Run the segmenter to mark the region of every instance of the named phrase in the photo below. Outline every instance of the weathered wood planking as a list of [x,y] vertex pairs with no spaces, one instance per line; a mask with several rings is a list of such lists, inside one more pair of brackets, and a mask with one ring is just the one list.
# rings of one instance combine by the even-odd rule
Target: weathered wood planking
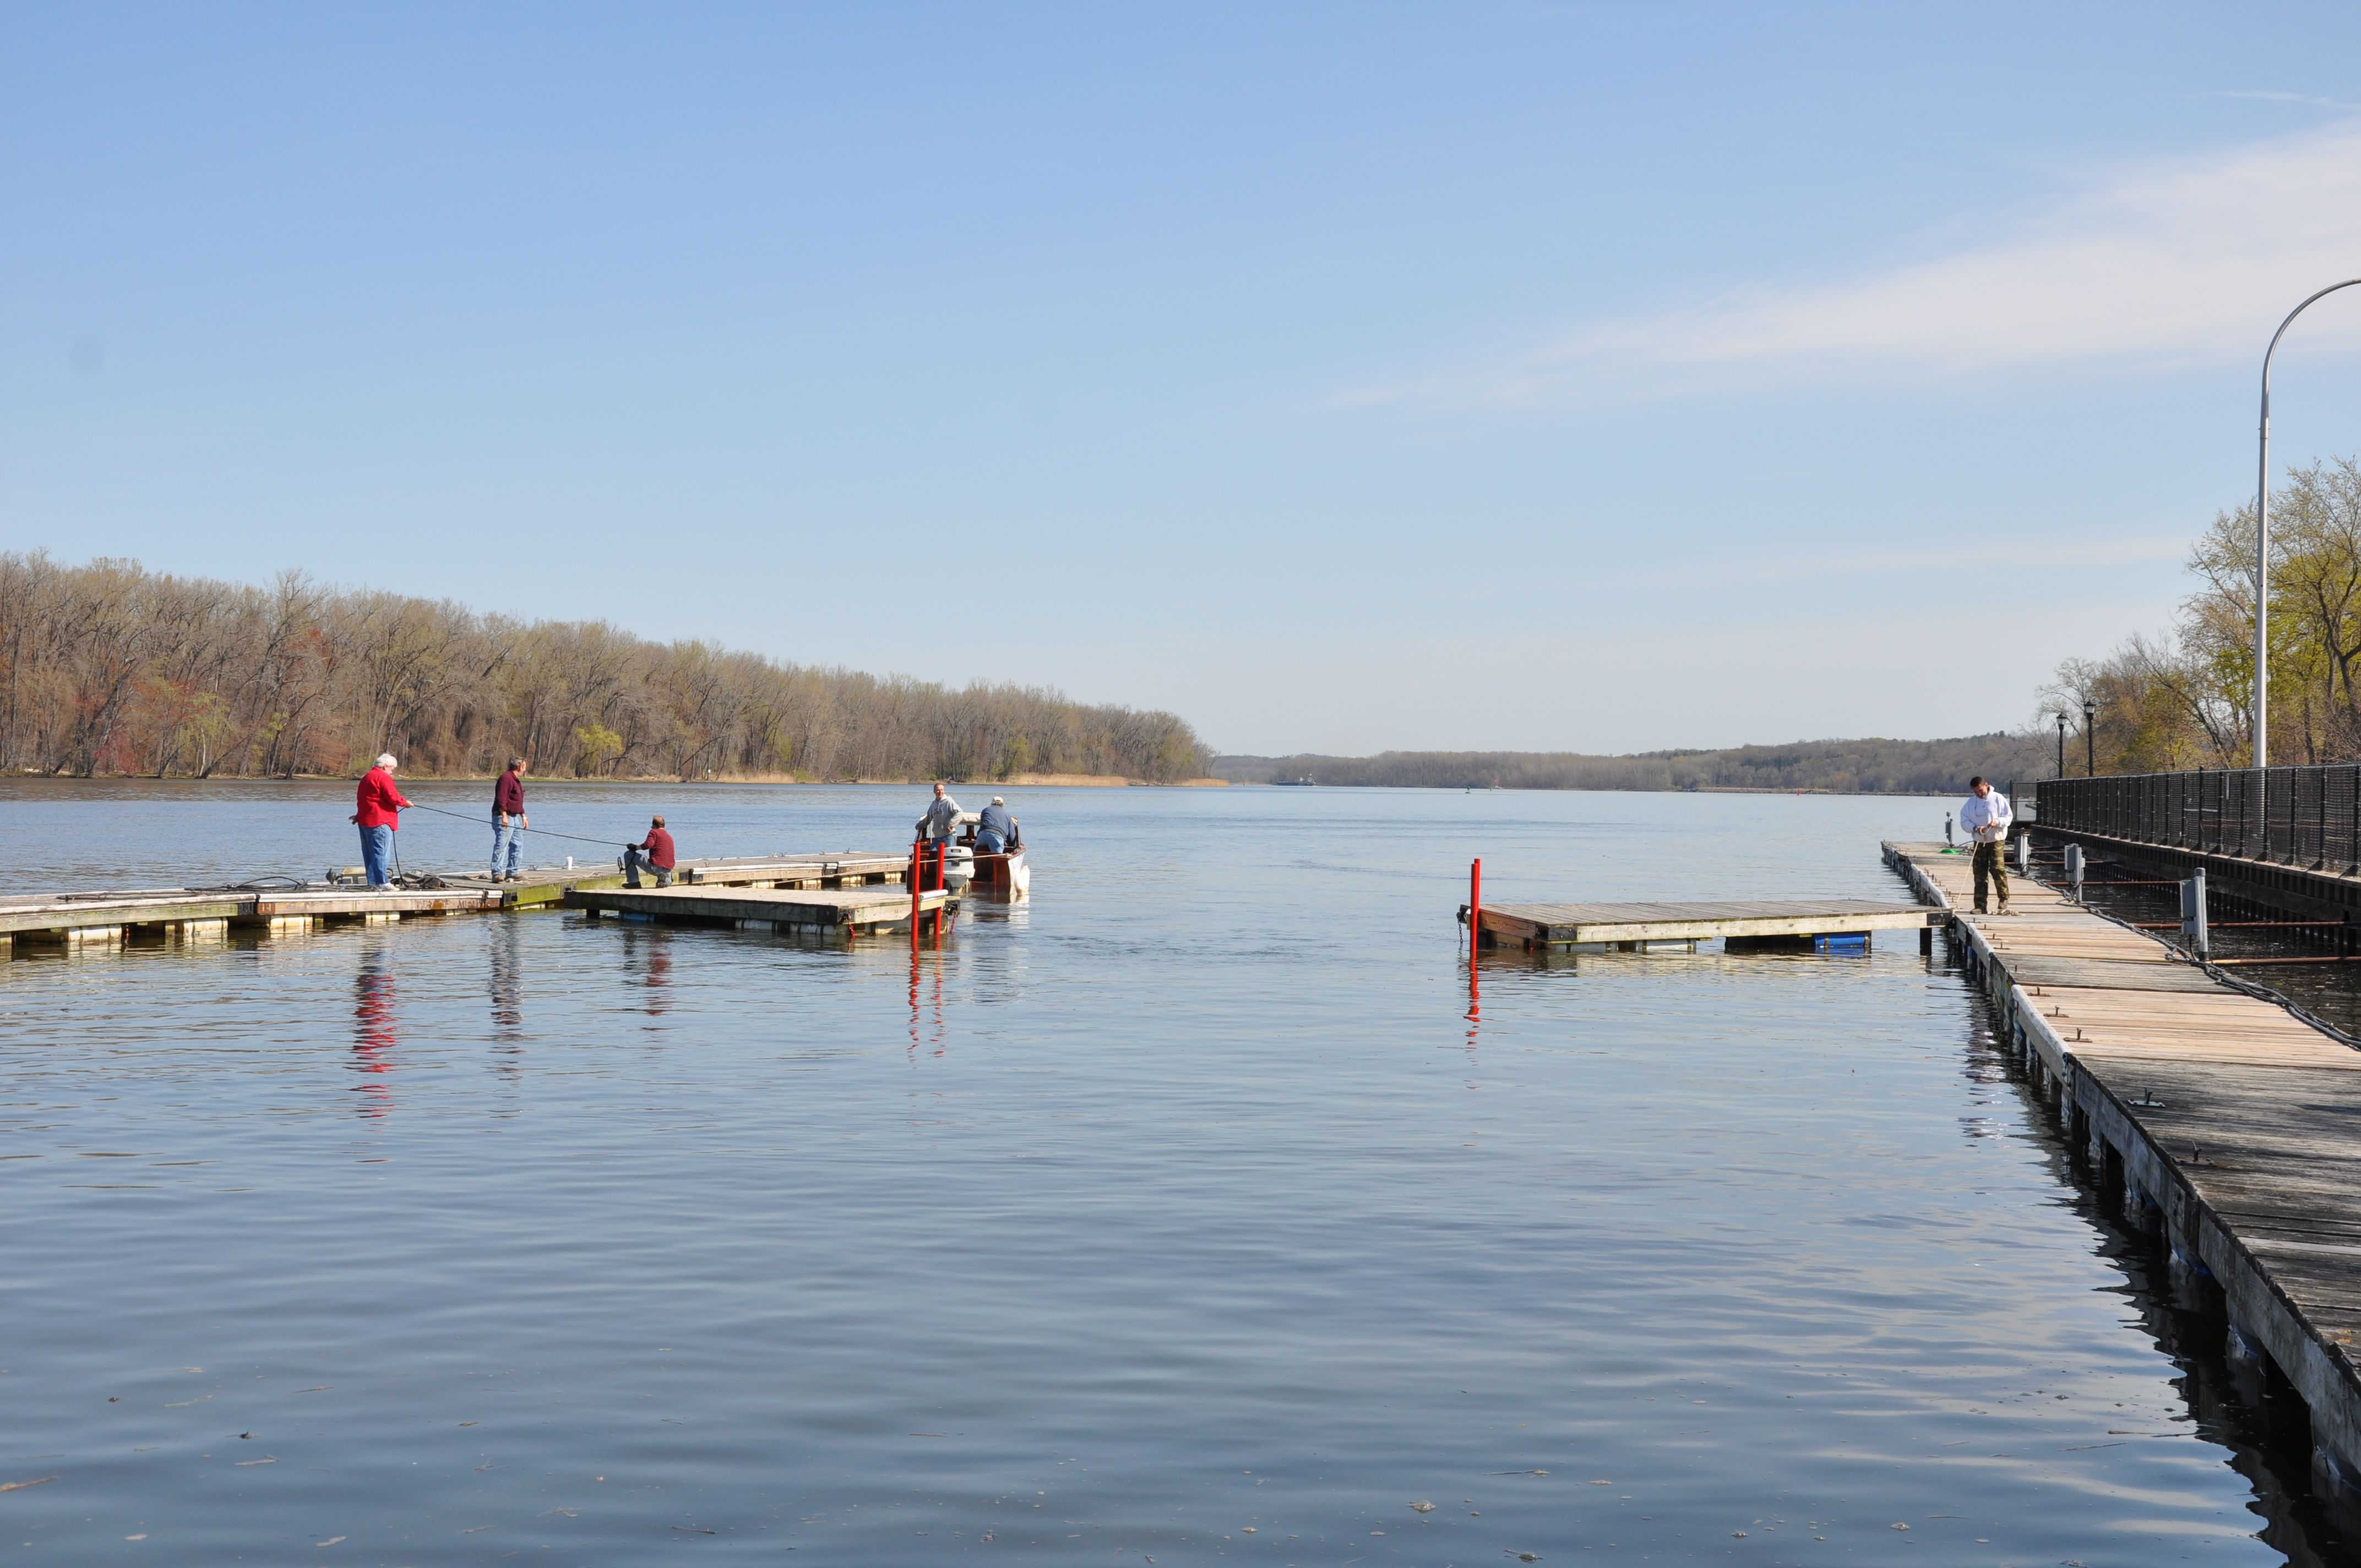
[[1972,899],[1969,861],[1935,844],[1887,844],[1886,858],[1923,896],[1950,907],[1970,963],[2003,1015],[2004,1038],[2040,1063],[2071,1140],[2108,1181],[2120,1179],[2132,1218],[2162,1227],[2175,1253],[2218,1286],[2226,1310],[2246,1343],[2262,1348],[2307,1402],[2317,1448],[2345,1486],[2361,1482],[2361,1054],[2267,1000],[2246,994],[2180,959],[2159,938],[2125,928],[2070,902],[2057,890],[2016,878],[2012,916],[1962,914]]
[[[136,890],[117,894],[0,894],[0,939],[70,938],[80,933],[153,931],[225,924],[281,929],[316,921],[387,919],[390,917],[557,906],[573,888],[622,888],[621,871],[603,864],[577,869],[544,868],[525,872],[522,881],[495,883],[488,876],[440,873],[441,888],[373,888],[321,884],[280,890]],[[785,884],[808,889],[854,888],[902,883],[907,856],[850,853],[704,859],[681,862],[680,875],[697,885],[769,887]]]
[[2013,955],[2010,970],[2015,982],[2031,987],[2050,985],[2105,990],[2171,992],[2188,993],[2218,993],[2220,984],[2197,968],[2156,959],[2081,958],[2026,953]]
[[[1786,900],[1699,903],[1540,904],[1486,904],[1480,911],[1481,932],[1488,939],[1527,947],[1856,934],[1880,930],[1923,929],[1938,918],[1926,905],[1861,900]],[[1465,925],[1468,910],[1461,906],[1460,920]]]
[[[825,929],[840,933],[908,930],[912,909],[912,894],[902,889],[867,888],[828,891],[677,886],[666,889],[572,889],[565,895],[565,906],[598,914],[632,915],[658,920]],[[939,889],[918,894],[919,913],[924,916],[956,907],[956,900]]]
[[226,920],[239,917],[243,901],[235,894],[182,893],[170,895],[137,894],[95,898],[12,898],[0,902],[0,935],[61,934],[74,929],[133,925],[170,925],[198,921]]

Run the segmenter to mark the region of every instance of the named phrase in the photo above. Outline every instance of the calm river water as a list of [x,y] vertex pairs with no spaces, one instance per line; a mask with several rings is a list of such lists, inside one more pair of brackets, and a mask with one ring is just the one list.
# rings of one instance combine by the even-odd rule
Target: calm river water
[[[1251,789],[1011,791],[1037,864],[1029,905],[973,907],[939,950],[821,950],[753,934],[587,925],[565,914],[471,918],[0,965],[0,1550],[55,1563],[1020,1562],[1426,1565],[1572,1563],[2308,1563],[2338,1550],[2177,1320],[2147,1292],[2145,1255],[2092,1213],[1959,977],[1901,937],[1865,958],[1487,958],[1476,1019],[1452,911],[1480,853],[1490,899],[1905,894],[1879,864],[1879,838],[1939,835],[1942,801]],[[319,870],[355,860],[344,787],[0,785],[0,873],[14,887],[135,886]],[[895,846],[921,805],[914,789],[541,787],[533,821],[620,842],[664,810],[686,854]],[[412,867],[478,861],[483,827],[414,814],[400,837]],[[412,792],[474,813],[488,785]]]

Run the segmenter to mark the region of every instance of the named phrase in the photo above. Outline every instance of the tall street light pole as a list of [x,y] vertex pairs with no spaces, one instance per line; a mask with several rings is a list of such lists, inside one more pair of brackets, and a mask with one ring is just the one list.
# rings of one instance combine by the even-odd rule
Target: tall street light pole
[[2089,776],[2095,777],[2095,754],[2094,724],[2096,707],[2094,702],[2087,700],[2082,704],[2085,721],[2086,756],[2086,772]]
[[2062,779],[2065,775],[2064,751],[2067,718],[2062,709],[2057,716],[2057,762],[2056,776]]
[[2256,663],[2255,681],[2253,766],[2258,770],[2268,766],[2268,681],[2267,640],[2268,578],[2268,561],[2269,543],[2268,506],[2269,380],[2271,361],[2280,338],[2298,315],[2324,295],[2361,283],[2361,277],[2331,285],[2304,299],[2284,320],[2271,340],[2263,363],[2258,444],[2257,601],[2254,658]]

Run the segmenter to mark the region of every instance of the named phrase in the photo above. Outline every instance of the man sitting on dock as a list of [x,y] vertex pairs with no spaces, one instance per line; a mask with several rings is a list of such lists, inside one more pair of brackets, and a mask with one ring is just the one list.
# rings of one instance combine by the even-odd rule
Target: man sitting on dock
[[[521,834],[530,827],[524,812],[522,773],[525,759],[512,758],[496,784],[493,808],[493,838],[489,881],[519,881],[522,854]],[[505,874],[502,866],[504,847],[506,862]]]
[[919,836],[930,844],[948,845],[953,837],[961,814],[961,806],[948,795],[944,783],[937,782],[933,786],[933,797],[922,817],[915,826]]
[[1007,809],[1002,797],[994,796],[989,805],[980,815],[975,839],[975,849],[982,853],[1001,853],[1017,843],[1017,823]]
[[392,775],[399,762],[391,753],[379,755],[373,767],[360,779],[357,795],[357,811],[349,819],[358,826],[367,880],[371,888],[390,887],[393,882],[390,871],[395,833],[399,827],[399,810],[412,806],[395,786]]
[[1997,891],[1997,914],[2007,915],[2010,891],[2006,862],[2007,841],[2013,813],[2009,801],[1980,775],[1971,779],[1971,795],[1960,810],[1959,822],[1973,839],[1972,870],[1975,913],[1987,913],[1987,882]]
[[672,884],[675,858],[674,840],[666,830],[664,817],[654,816],[649,834],[638,846],[625,846],[624,866],[627,888],[641,888],[640,872],[643,867],[654,871],[657,887],[668,887]]

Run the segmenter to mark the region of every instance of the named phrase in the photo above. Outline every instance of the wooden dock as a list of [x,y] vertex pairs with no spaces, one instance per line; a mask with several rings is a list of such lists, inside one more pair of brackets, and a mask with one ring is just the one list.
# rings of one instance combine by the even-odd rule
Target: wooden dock
[[[526,872],[519,883],[493,883],[489,877],[445,873],[429,879],[436,885],[379,890],[324,882],[283,888],[146,889],[92,894],[0,894],[0,957],[27,948],[117,946],[136,940],[203,941],[225,939],[235,927],[287,936],[337,923],[390,923],[405,917],[560,907],[573,890],[622,889],[624,873],[610,864],[575,869],[544,868]],[[906,873],[907,856],[851,853],[685,860],[676,872],[684,883],[697,887],[843,891],[899,885]],[[896,893],[903,904],[906,927],[907,893]]]
[[[1919,904],[1833,899],[1703,903],[1484,904],[1478,915],[1480,938],[1485,946],[1602,951],[1639,951],[1675,945],[1692,951],[1698,941],[1722,939],[1731,949],[1810,948],[1817,938],[1861,937],[1882,930],[1916,930],[1923,935],[1949,917]],[[1468,905],[1459,906],[1459,924],[1468,923]]]
[[[907,872],[908,853],[883,854],[848,851],[839,854],[793,854],[765,857],[714,858],[681,861],[675,873],[680,884],[826,889],[900,883]],[[450,885],[498,890],[507,908],[561,905],[566,890],[623,888],[626,880],[620,868],[610,863],[577,869],[548,868],[525,871],[522,882],[493,884],[487,877],[444,875],[442,880]]]
[[[667,889],[568,889],[564,906],[587,912],[593,919],[608,915],[652,922],[769,930],[781,935],[842,937],[910,930],[914,901],[909,892],[899,888],[842,888],[831,891],[769,887],[675,886]],[[921,922],[939,923],[945,912],[957,910],[957,897],[941,890],[927,890],[917,894],[917,911]]]
[[2169,1242],[2176,1276],[2228,1315],[2233,1355],[2249,1358],[2270,1384],[2300,1395],[2311,1417],[2317,1480],[2353,1501],[2361,1497],[2361,1053],[2271,1002],[2218,980],[2156,938],[2112,921],[2028,879],[2017,879],[2010,916],[1972,915],[1970,860],[1938,844],[1885,844],[1885,858],[1922,897],[1949,911],[1959,951],[1996,1007],[2004,1040],[2022,1057],[2101,1191],[2133,1223]]

